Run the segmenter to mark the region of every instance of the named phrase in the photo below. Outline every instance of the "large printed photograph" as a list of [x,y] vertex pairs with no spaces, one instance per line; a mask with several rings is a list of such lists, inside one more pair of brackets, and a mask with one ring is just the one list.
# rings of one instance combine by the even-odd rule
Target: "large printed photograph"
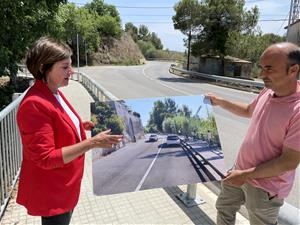
[[224,159],[220,141],[210,101],[203,96],[175,96],[169,97],[99,102],[91,103],[91,116],[95,126],[92,132],[92,136],[107,129],[111,129],[112,134],[124,134],[121,142],[111,148],[99,148],[93,149],[92,156],[93,168],[93,190],[95,195],[106,195],[179,185],[220,180],[224,177],[225,171]]

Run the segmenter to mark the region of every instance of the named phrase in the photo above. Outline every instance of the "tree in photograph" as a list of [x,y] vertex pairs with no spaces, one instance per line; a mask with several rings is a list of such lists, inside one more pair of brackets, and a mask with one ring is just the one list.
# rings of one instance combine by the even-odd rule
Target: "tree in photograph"
[[163,123],[165,119],[174,117],[175,115],[176,117],[177,110],[177,106],[174,100],[170,98],[167,98],[163,101],[159,100],[155,102],[152,110],[150,113],[150,117],[149,121],[147,125],[148,129],[151,127],[153,128],[155,127],[158,131],[162,132],[163,130]]
[[171,118],[167,118],[163,121],[162,128],[163,133],[167,133],[170,134],[175,132],[175,128],[174,130],[175,125],[173,119]]
[[162,124],[165,118],[165,109],[164,104],[161,100],[157,100],[159,101],[154,102],[154,106],[153,107],[152,112],[150,112],[150,117],[149,121],[147,125],[147,127],[154,129],[154,128],[158,131],[162,131]]
[[182,105],[181,108],[178,109],[178,113],[181,117],[182,116],[189,118],[191,117],[192,112],[188,107],[187,105]]
[[122,134],[125,129],[125,125],[122,119],[122,118],[115,114],[105,120],[105,124],[108,129],[111,129],[111,133],[117,135]]

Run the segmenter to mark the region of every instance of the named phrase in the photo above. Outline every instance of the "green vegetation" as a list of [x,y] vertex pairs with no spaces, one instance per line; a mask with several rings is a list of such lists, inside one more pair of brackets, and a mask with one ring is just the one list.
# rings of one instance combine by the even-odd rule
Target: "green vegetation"
[[[179,30],[187,36],[187,43],[190,36],[191,40],[191,52],[193,56],[208,55],[218,55],[222,57],[227,55],[251,61],[255,66],[258,61],[261,54],[266,47],[275,42],[280,42],[284,40],[284,38],[273,34],[268,34],[262,35],[262,31],[255,30],[259,17],[259,11],[256,5],[251,9],[246,11],[244,8],[245,0],[205,0],[200,2],[196,0],[182,0],[175,4],[174,9],[176,13],[173,17],[174,28]],[[254,65],[253,73],[257,71]]]
[[208,131],[210,131],[215,142],[219,142],[217,129],[215,120],[212,114],[208,115],[208,119],[203,119],[196,116],[191,115],[192,111],[185,104],[179,109],[174,100],[170,98],[167,98],[163,101],[159,100],[155,102],[152,110],[150,113],[150,118],[148,123],[146,127],[146,132],[151,133],[159,133],[157,132],[166,133],[174,133],[190,137],[202,138],[207,136]]
[[[61,5],[54,19],[55,27],[51,35],[67,43],[72,49],[75,54],[76,53],[77,47],[77,33],[79,37],[80,58],[83,62],[85,50],[87,51],[88,56],[97,51],[103,38],[120,38],[122,32],[119,14],[114,5],[106,5],[103,0],[94,0],[93,2],[89,3],[82,7],[78,7],[71,3]],[[76,61],[76,56],[74,53],[74,57],[73,61]]]
[[160,39],[155,32],[150,32],[147,26],[145,25],[141,25],[138,27],[134,26],[131,22],[125,24],[125,32],[127,32],[138,45],[142,53],[146,59],[159,59],[176,60],[181,61],[185,58],[184,57],[183,53],[172,51],[167,50],[169,49],[163,50],[163,46]]
[[110,107],[108,103],[102,102],[95,102],[93,107],[92,108],[93,110],[92,121],[95,125],[92,131],[92,135],[99,133],[108,129],[111,129],[111,133],[114,134],[122,134],[125,129],[125,125],[121,117],[118,116],[114,110]]
[[22,1],[14,0],[2,0],[0,4],[0,25],[1,29],[0,42],[0,76],[10,76],[10,82],[4,87],[0,87],[0,97],[1,101],[0,106],[0,110],[6,105],[10,103],[11,95],[15,90],[16,76],[18,69],[17,63],[21,61],[24,56],[27,47],[36,39],[42,35],[49,34],[52,29],[52,23],[55,15],[61,3],[65,3],[65,0],[43,0],[39,1],[31,0]]

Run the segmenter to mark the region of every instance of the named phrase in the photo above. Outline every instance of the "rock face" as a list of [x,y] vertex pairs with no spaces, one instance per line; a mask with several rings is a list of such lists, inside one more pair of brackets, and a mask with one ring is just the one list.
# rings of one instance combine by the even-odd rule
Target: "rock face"
[[98,52],[94,53],[90,56],[92,65],[114,64],[131,65],[137,65],[145,63],[145,59],[138,47],[129,34],[123,33],[120,39],[110,38],[103,38],[100,46],[99,47]]

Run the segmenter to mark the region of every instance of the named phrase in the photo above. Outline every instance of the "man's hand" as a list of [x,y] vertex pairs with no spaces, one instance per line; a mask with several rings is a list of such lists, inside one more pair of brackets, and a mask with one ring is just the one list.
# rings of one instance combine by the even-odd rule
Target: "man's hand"
[[241,103],[237,102],[233,102],[220,97],[212,93],[207,93],[203,95],[207,98],[209,98],[213,106],[219,106],[224,109],[236,115],[249,118],[252,116],[252,112],[250,112],[250,104]]
[[89,121],[85,121],[84,123],[83,121],[83,126],[85,130],[90,131],[92,130],[94,126],[93,122]]
[[212,93],[207,93],[203,95],[208,98],[209,98],[213,106],[219,106],[224,99],[219,97],[219,96],[216,95]]
[[248,178],[247,175],[248,175],[250,171],[246,170],[232,170],[230,171],[229,171],[224,180],[223,180],[225,184],[236,187],[240,187],[241,186],[245,183],[246,183]]

